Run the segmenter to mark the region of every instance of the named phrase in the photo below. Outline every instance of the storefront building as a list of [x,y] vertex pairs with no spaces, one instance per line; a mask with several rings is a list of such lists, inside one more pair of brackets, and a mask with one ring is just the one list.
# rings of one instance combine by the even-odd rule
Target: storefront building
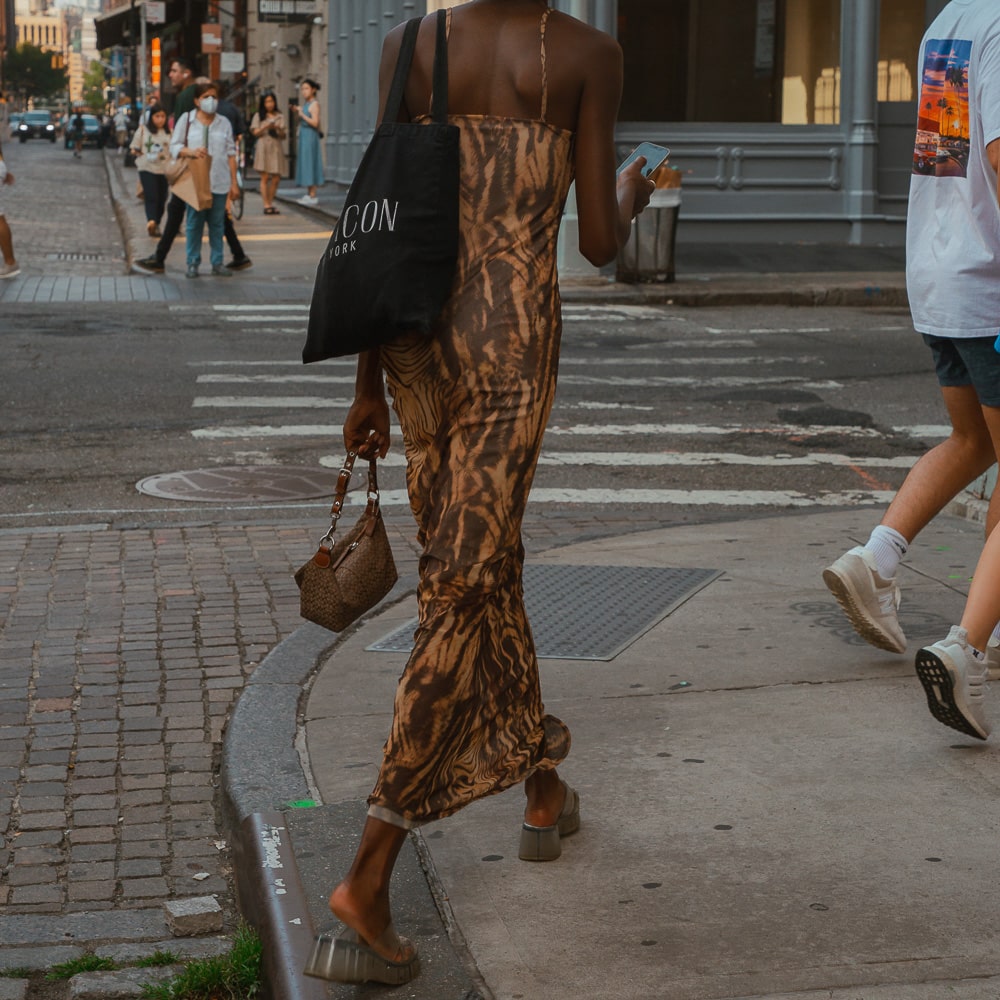
[[[902,244],[919,91],[917,52],[924,29],[947,0],[557,0],[552,5],[616,35],[625,54],[625,83],[617,137],[622,155],[639,141],[650,140],[672,148],[671,164],[683,172],[681,240],[691,242],[804,240],[856,244]],[[377,73],[382,37],[397,22],[446,4],[428,0],[329,0],[327,174],[332,181],[348,184],[374,127],[377,110]]]

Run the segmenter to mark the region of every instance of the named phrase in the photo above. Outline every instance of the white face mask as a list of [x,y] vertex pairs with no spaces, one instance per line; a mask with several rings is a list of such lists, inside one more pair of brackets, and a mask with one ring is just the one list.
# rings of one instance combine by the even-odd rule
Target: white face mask
[[210,96],[204,97],[200,100],[200,109],[205,113],[209,115],[215,114],[218,106],[218,102],[217,98]]

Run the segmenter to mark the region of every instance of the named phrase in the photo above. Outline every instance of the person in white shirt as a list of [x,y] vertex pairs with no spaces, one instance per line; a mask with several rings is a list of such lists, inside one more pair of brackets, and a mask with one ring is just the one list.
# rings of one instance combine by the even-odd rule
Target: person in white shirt
[[218,113],[218,93],[215,84],[205,83],[197,85],[194,98],[195,109],[176,121],[170,149],[173,156],[200,159],[211,157],[210,184],[212,196],[212,206],[201,211],[188,206],[186,226],[187,278],[197,278],[201,261],[201,245],[204,228],[207,222],[209,236],[211,273],[216,276],[229,277],[233,273],[223,266],[223,236],[227,197],[238,197],[236,149],[230,122]]
[[[905,653],[907,640],[897,618],[901,595],[895,577],[899,563],[917,534],[968,484],[984,474],[1000,456],[1000,356],[994,348],[1000,324],[1000,209],[997,187],[1000,158],[1000,5],[994,0],[952,0],[927,29],[920,49],[921,92],[907,218],[907,288],[914,327],[929,346],[952,432],[914,465],[866,545],[852,548],[824,571],[823,578],[858,633],[875,647]],[[984,633],[978,625],[974,637],[961,628],[917,654],[916,667],[933,715],[944,724],[984,740],[990,731],[982,710],[982,689],[987,672],[1000,677],[1000,629],[995,618]],[[1000,490],[994,489],[986,519],[988,536],[1000,520]]]
[[136,165],[144,199],[148,234],[158,239],[161,235],[159,224],[165,209],[169,191],[165,170],[168,161],[171,136],[167,126],[167,112],[159,105],[154,103],[149,110],[148,120],[141,123],[132,140],[130,148],[136,156]]

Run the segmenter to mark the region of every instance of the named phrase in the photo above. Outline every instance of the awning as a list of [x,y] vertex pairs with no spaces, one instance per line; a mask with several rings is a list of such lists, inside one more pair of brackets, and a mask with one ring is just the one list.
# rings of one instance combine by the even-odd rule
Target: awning
[[[103,50],[117,45],[130,47],[139,44],[140,24],[138,18],[142,8],[137,1],[133,7],[131,0],[94,18],[97,38],[97,48]],[[167,36],[170,25],[183,20],[192,20],[199,25],[204,18],[203,4],[195,0],[167,0],[166,9],[166,26],[159,24],[149,24],[148,37],[156,35]]]
[[94,18],[97,48],[101,50],[118,45],[127,45],[132,44],[131,32],[137,28],[136,13],[136,8],[128,3],[111,10]]

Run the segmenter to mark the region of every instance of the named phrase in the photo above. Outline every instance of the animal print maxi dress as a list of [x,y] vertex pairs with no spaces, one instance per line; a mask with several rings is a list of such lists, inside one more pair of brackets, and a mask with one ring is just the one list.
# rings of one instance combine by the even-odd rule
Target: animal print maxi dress
[[554,767],[568,754],[569,729],[543,710],[535,650],[523,603],[521,523],[555,389],[561,328],[556,266],[556,242],[562,209],[572,178],[573,136],[545,122],[544,17],[542,23],[543,98],[540,120],[452,115],[461,132],[461,212],[459,261],[453,292],[432,339],[410,335],[382,348],[381,360],[405,440],[408,491],[421,545],[418,624],[414,648],[400,680],[381,771],[368,805],[370,815],[406,829],[449,815],[475,799],[494,794],[520,782],[538,767]]

